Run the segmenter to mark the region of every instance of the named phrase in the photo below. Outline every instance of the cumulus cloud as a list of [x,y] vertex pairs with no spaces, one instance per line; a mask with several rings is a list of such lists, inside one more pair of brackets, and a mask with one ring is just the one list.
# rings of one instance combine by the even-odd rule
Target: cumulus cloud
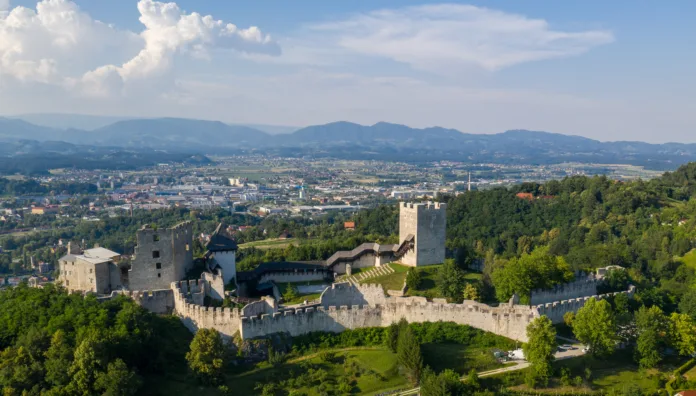
[[438,70],[446,66],[476,65],[487,70],[495,70],[526,62],[579,55],[594,47],[614,41],[613,33],[605,30],[589,30],[577,32],[568,32],[552,29],[546,21],[474,6],[453,4],[440,4],[380,10],[368,13],[354,15],[347,19],[309,26],[311,31],[332,37],[335,44],[355,53],[386,58],[412,65],[415,69]]
[[165,73],[171,66],[173,57],[179,54],[207,57],[212,49],[228,49],[243,53],[280,54],[280,47],[268,36],[255,27],[243,29],[229,23],[196,13],[185,13],[174,3],[166,3],[150,0],[140,0],[137,5],[144,31],[137,33],[119,29],[94,19],[69,0],[40,0],[34,9],[17,6],[10,10],[8,0],[0,0],[0,77],[9,76],[20,81],[61,85],[70,90],[96,96],[105,96],[123,89],[128,82],[145,78],[149,79]]

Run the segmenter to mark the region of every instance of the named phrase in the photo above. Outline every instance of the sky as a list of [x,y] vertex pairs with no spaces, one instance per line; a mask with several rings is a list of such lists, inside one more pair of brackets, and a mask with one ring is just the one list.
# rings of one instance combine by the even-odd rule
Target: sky
[[149,0],[0,0],[0,116],[33,113],[63,113],[139,117],[186,117],[240,123],[303,126],[339,121],[350,121],[369,125],[383,121],[418,127],[442,126],[470,133],[496,133],[512,129],[527,129],[579,135],[601,140],[675,141],[696,143],[696,1],[682,0],[666,2],[623,0],[527,0],[452,2],[401,0],[302,1],[270,0],[241,1],[189,0],[168,3]]

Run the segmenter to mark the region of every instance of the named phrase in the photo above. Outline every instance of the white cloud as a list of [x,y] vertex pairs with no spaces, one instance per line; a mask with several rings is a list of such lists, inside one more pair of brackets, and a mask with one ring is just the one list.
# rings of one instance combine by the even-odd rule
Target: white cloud
[[8,10],[9,10],[10,4],[10,0],[0,0],[0,13],[4,12]]
[[591,30],[576,32],[567,32],[551,29],[547,21],[469,5],[441,4],[388,9],[354,15],[347,19],[309,26],[309,30],[325,39],[329,35],[334,44],[354,53],[387,58],[411,65],[415,68],[434,71],[449,70],[468,65],[475,65],[488,70],[495,70],[527,62],[579,55],[594,47],[615,41],[611,31]]
[[[210,49],[228,49],[243,53],[280,54],[280,47],[256,27],[241,29],[232,24],[196,13],[185,14],[175,3],[164,3],[151,0],[140,0],[137,4],[144,30],[138,34],[130,31],[122,30],[93,19],[70,0],[42,0],[37,3],[36,10],[18,6],[7,12],[0,12],[0,78],[9,77],[29,83],[43,83],[60,85],[71,91],[78,91],[88,95],[107,96],[115,92],[122,92],[128,82],[161,76],[171,67],[173,57],[178,54],[187,54],[197,57],[207,57]],[[0,3],[9,10],[9,3]]]

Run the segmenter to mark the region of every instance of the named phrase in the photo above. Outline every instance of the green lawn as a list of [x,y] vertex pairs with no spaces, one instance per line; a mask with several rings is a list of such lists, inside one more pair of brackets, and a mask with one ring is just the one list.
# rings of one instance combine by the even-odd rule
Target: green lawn
[[[385,389],[401,388],[407,387],[405,379],[398,374],[396,355],[385,349],[380,348],[372,350],[357,349],[337,352],[334,360],[330,363],[322,362],[318,356],[308,358],[300,358],[292,360],[274,368],[264,363],[260,368],[228,378],[227,384],[236,394],[245,395],[261,394],[255,387],[259,384],[275,384],[282,389],[296,389],[300,395],[317,396],[321,394],[321,387],[335,388],[338,381],[347,376],[345,366],[347,360],[353,361],[360,369],[360,375],[351,378],[351,387],[350,394],[367,395],[378,393]],[[311,384],[303,384],[298,387],[295,381],[302,375],[311,376],[315,381]],[[302,363],[311,364],[309,368]]]
[[392,263],[388,265],[396,272],[386,275],[380,276],[373,278],[367,280],[361,283],[370,284],[378,284],[382,286],[384,290],[400,290],[403,286],[406,276],[409,267],[397,264]]
[[302,303],[306,300],[310,302],[319,299],[321,295],[321,293],[316,293],[312,294],[300,295],[299,296],[293,299],[285,301],[283,301],[283,305],[293,305]]
[[[558,377],[553,378],[546,389],[535,389],[534,392],[540,394],[581,394],[585,393],[600,394],[613,394],[634,390],[630,387],[639,386],[644,394],[655,394],[658,390],[658,378],[660,374],[667,377],[683,362],[680,360],[668,361],[662,364],[659,368],[642,370],[634,363],[630,352],[619,351],[611,359],[603,360],[597,360],[587,356],[554,362],[557,372],[564,367],[569,368],[571,379],[579,376],[584,377],[586,367],[591,369],[591,376],[589,384],[585,380],[581,386],[562,386]],[[503,374],[486,379],[489,386],[493,383],[507,386],[514,390],[523,391],[531,390],[523,383],[526,370]]]
[[[442,297],[437,288],[437,274],[442,265],[435,265],[416,269],[420,272],[422,280],[420,286],[415,290],[409,290],[407,295],[416,296],[422,296],[430,299],[435,298],[440,298]],[[465,275],[465,280],[472,283],[479,281],[482,277],[481,273],[467,272]]]
[[[283,304],[287,305],[300,304],[306,300],[310,301],[315,300],[320,298],[321,293],[310,293],[306,294],[298,293],[297,297],[287,301],[284,301]],[[330,282],[322,280],[318,280],[316,281],[309,281],[305,282],[291,283],[295,286],[310,285],[316,285],[325,284],[328,286]],[[276,283],[277,286],[281,294],[284,294],[287,287],[288,283]]]
[[258,249],[281,248],[287,247],[288,245],[292,244],[296,246],[299,245],[299,241],[295,239],[290,238],[288,239],[269,239],[257,241],[250,242],[239,245],[239,248],[242,249],[253,247]]
[[466,375],[472,368],[479,372],[503,367],[504,365],[498,362],[493,355],[492,348],[483,348],[458,344],[444,343],[434,343],[432,344],[423,344],[422,349],[424,363],[437,372],[447,369],[451,369],[462,375]]

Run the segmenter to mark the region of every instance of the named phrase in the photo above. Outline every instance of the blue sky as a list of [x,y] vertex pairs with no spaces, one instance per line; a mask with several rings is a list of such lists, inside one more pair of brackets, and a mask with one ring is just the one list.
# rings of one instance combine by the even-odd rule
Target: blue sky
[[181,0],[169,5],[151,0],[9,0],[0,0],[0,114],[51,112],[153,117],[177,116],[237,122],[302,126],[341,120],[369,124],[383,120],[418,127],[437,125],[472,133],[494,133],[519,128],[581,135],[601,140],[627,140],[696,142],[696,34],[693,24],[696,2],[687,1],[483,1],[461,2],[405,1],[253,1]]

